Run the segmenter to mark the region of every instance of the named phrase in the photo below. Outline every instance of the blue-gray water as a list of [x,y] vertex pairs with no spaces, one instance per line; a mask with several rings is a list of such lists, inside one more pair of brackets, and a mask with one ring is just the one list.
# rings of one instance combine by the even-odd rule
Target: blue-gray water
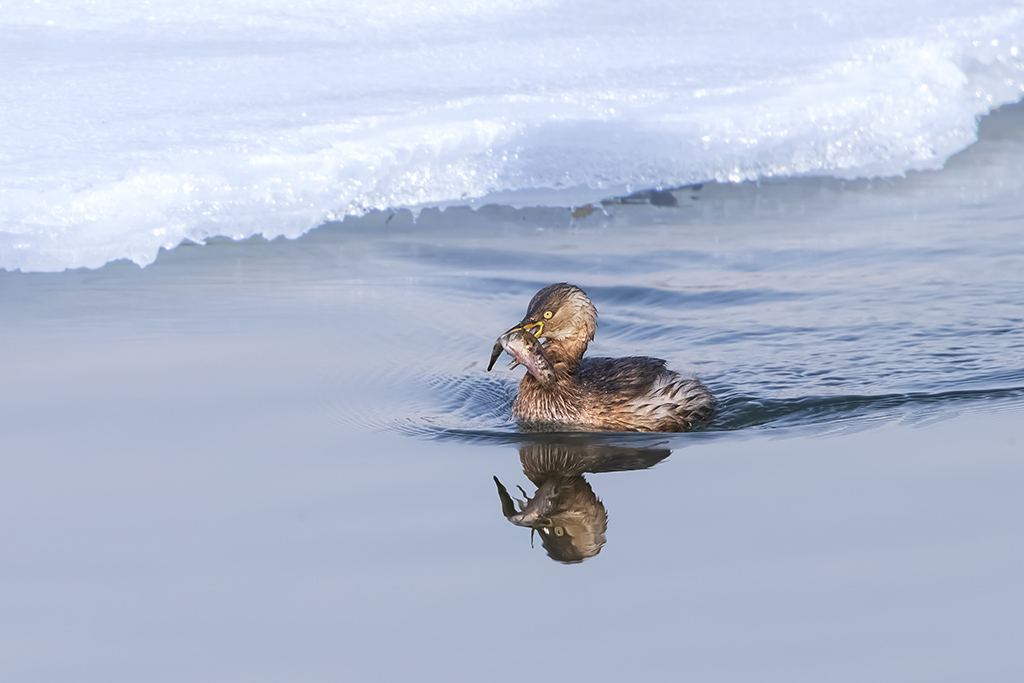
[[[1024,672],[1014,648],[1022,630],[1024,375],[1024,115],[1012,107],[985,121],[981,141],[939,172],[855,183],[813,179],[680,189],[674,207],[610,203],[591,213],[503,208],[375,215],[322,228],[299,240],[182,246],[143,270],[126,263],[58,274],[0,273],[2,375],[0,469],[0,678],[13,681],[518,680],[528,676],[711,681],[1017,680]],[[724,401],[708,432],[681,435],[525,438],[506,417],[519,371],[484,371],[495,337],[519,319],[535,290],[554,281],[571,281],[587,289],[601,313],[595,355],[655,355],[703,378]],[[580,511],[607,517],[580,563],[553,562],[539,537],[506,521],[493,475],[516,497],[531,496],[547,475],[527,478],[533,451],[557,443],[579,467],[559,477],[582,490]]]

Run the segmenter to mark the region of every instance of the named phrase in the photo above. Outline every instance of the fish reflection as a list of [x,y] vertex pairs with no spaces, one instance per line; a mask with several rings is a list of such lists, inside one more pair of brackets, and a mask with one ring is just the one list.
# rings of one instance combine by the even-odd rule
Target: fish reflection
[[595,473],[647,469],[672,454],[669,449],[623,447],[595,444],[528,443],[520,446],[520,456],[525,476],[538,488],[531,498],[519,487],[525,500],[513,499],[504,485],[494,476],[504,515],[513,525],[531,528],[531,543],[534,531],[539,533],[542,545],[552,559],[565,563],[577,563],[598,554],[606,542],[607,510],[584,477],[584,473]]

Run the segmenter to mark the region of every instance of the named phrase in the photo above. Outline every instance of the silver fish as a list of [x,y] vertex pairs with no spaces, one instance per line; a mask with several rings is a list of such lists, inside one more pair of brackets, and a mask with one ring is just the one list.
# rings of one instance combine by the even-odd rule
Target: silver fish
[[530,374],[543,383],[550,382],[554,377],[553,367],[544,353],[542,344],[535,336],[521,327],[517,327],[508,331],[498,338],[493,348],[491,358],[487,370],[491,370],[497,359],[504,350],[513,358],[510,368],[522,364]]

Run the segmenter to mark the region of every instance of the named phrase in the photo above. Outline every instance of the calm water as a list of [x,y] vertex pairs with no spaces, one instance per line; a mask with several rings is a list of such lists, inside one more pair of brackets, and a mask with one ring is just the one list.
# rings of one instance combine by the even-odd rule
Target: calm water
[[[986,123],[983,141],[938,173],[872,183],[813,180],[680,189],[672,207],[611,203],[588,215],[502,208],[374,215],[321,229],[297,241],[219,242],[178,248],[144,270],[122,263],[59,274],[0,274],[3,430],[0,436],[0,676],[19,681],[519,680],[528,675],[720,681],[1017,680],[1023,672],[1014,651],[1024,612],[1021,485],[1024,481],[1024,256],[1020,111],[1010,110]],[[519,319],[537,288],[563,279],[584,286],[600,310],[595,355],[649,354],[702,377],[724,400],[713,428],[697,435],[525,437],[506,418],[520,371],[484,371],[495,337]],[[510,499],[533,498],[525,514]]]

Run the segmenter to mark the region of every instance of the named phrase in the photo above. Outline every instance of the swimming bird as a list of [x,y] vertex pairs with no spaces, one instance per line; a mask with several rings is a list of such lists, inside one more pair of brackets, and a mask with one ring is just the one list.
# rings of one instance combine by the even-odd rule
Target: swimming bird
[[522,364],[528,372],[521,380],[511,416],[529,429],[550,430],[566,427],[589,430],[664,432],[688,431],[711,418],[716,402],[710,391],[695,377],[683,376],[666,368],[666,361],[648,357],[602,358],[583,358],[589,344],[594,339],[597,323],[597,310],[582,288],[567,283],[556,283],[541,289],[530,301],[526,315],[520,323],[500,336],[493,349],[488,372],[504,350],[513,357],[512,367]]

